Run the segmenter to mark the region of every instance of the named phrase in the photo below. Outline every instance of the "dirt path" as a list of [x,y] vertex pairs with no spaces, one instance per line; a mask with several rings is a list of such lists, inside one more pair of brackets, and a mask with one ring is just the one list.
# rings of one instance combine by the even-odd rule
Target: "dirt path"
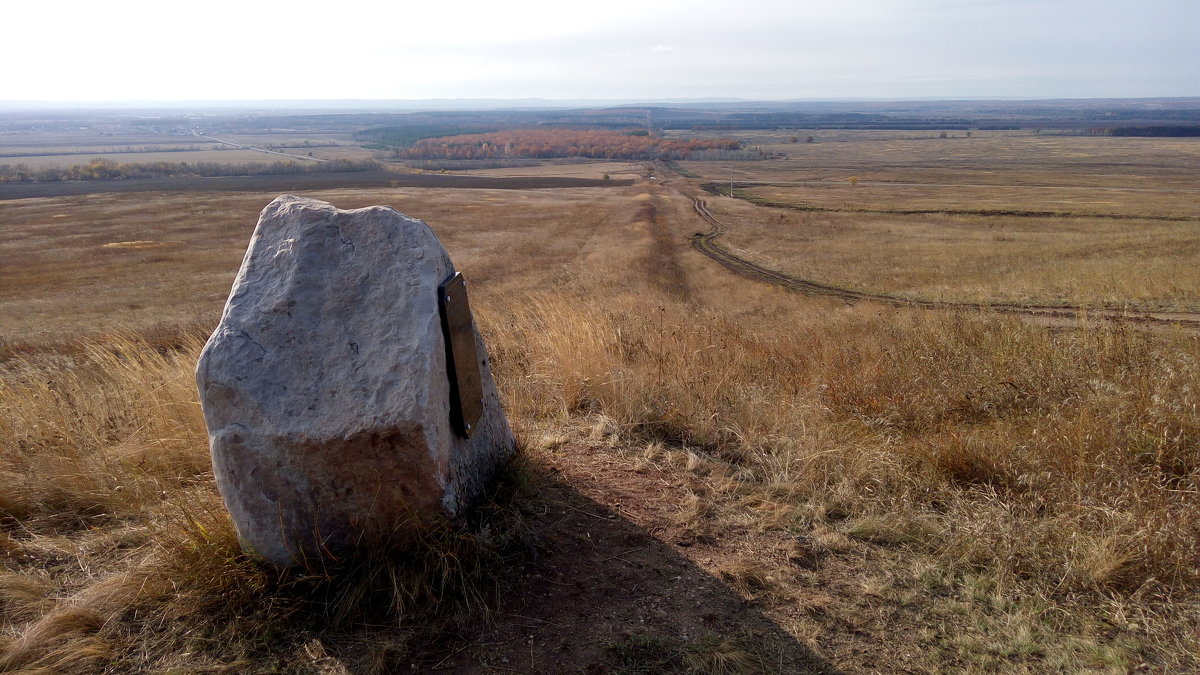
[[1200,314],[1183,312],[1147,312],[1134,309],[1084,308],[1068,305],[1033,305],[1009,303],[973,303],[911,298],[855,290],[798,278],[750,261],[737,255],[716,241],[729,229],[712,214],[704,200],[688,194],[699,217],[712,227],[708,232],[697,233],[692,236],[693,247],[728,269],[743,276],[805,294],[830,296],[849,302],[866,301],[901,306],[939,309],[988,311],[1058,320],[1078,320],[1082,318],[1133,322],[1137,323],[1180,326],[1192,330],[1200,330]]
[[[447,642],[459,645],[450,651],[441,643],[412,656],[413,671],[476,674],[515,672],[532,675],[696,672],[684,665],[689,660],[720,665],[721,651],[745,650],[745,663],[725,671],[700,668],[701,672],[740,672],[779,675],[835,674],[838,669],[781,626],[770,603],[747,600],[722,577],[721,569],[733,554],[732,540],[709,538],[700,543],[685,538],[678,514],[689,481],[677,473],[655,468],[636,469],[617,449],[603,443],[577,439],[552,451],[533,453],[529,478],[538,496],[531,525],[540,544],[512,574],[495,612]],[[764,548],[768,543],[761,537],[754,542]]]
[[194,136],[222,144],[231,146],[238,149],[242,149],[307,161],[322,163],[330,161],[326,159],[272,150],[251,145],[241,144],[211,136],[202,135],[198,133],[193,132]]
[[680,263],[675,242],[667,225],[659,216],[657,204],[652,200],[646,202],[639,207],[635,219],[644,224],[649,231],[651,243],[645,263],[648,275],[653,284],[669,296],[685,301],[691,297],[692,291],[687,275]]

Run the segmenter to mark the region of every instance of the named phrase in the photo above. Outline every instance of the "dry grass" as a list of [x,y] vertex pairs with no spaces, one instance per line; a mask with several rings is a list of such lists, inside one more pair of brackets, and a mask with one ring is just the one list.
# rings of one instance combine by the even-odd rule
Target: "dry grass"
[[[973,132],[972,136],[942,139],[932,132],[813,132],[816,143],[784,143],[785,138],[806,132],[745,132],[745,140],[788,155],[786,159],[732,163],[742,198],[791,208],[766,208],[711,198],[710,206],[732,229],[723,242],[747,258],[806,279],[876,292],[949,301],[1087,305],[1168,311],[1200,310],[1200,279],[1195,260],[1200,251],[1200,143],[1192,139],[1142,139],[1036,135],[1029,132]],[[730,165],[683,161],[683,167],[721,185],[728,181]],[[909,215],[904,211],[944,211]]]
[[721,242],[749,259],[803,278],[849,287],[909,297],[972,302],[1007,302],[1195,311],[1200,309],[1200,275],[1194,262],[1200,253],[1200,221],[1180,222],[1003,216],[818,213],[759,207],[723,198],[708,199],[710,209],[731,228]]
[[833,210],[837,211],[901,213],[908,212],[944,212],[987,215],[994,214],[1020,217],[1024,214],[1034,214],[1037,218],[1055,215],[1100,219],[1108,217],[1135,220],[1130,225],[1142,224],[1140,219],[1182,220],[1200,218],[1200,209],[1196,199],[1200,189],[1169,190],[1059,186],[1006,186],[950,184],[905,184],[855,179],[811,182],[794,185],[747,186],[740,188],[740,195],[769,204],[779,204],[810,211]]
[[[4,274],[0,290],[0,338],[12,343],[58,342],[62,336],[91,335],[126,328],[142,330],[196,323],[214,326],[261,209],[274,195],[235,193],[155,194],[144,195],[100,194],[66,198],[32,199],[7,202],[0,211],[0,267]],[[470,200],[455,190],[340,190],[306,193],[346,208],[387,203],[410,215],[428,220],[473,279],[498,291],[563,279],[565,266],[586,259],[597,229],[613,218],[626,222],[629,216],[616,207],[623,199],[606,189],[582,190],[472,191]],[[155,247],[110,244],[151,241],[161,244]],[[518,276],[505,273],[508,266],[525,272]],[[502,248],[509,254],[500,258],[489,253]],[[526,264],[535,255],[540,264],[535,269]]]
[[[741,524],[799,534],[829,528],[853,539],[918,554],[937,570],[936,580],[926,572],[920,603],[934,616],[951,595],[973,621],[1016,622],[1036,635],[1037,650],[1069,668],[1105,668],[1097,648],[1128,666],[1145,659],[1166,667],[1195,667],[1194,585],[1199,581],[1200,426],[1195,387],[1200,378],[1200,345],[1194,337],[1158,339],[1120,327],[1052,333],[1011,320],[905,313],[866,317],[826,314],[786,320],[696,310],[666,301],[647,312],[637,301],[568,304],[540,297],[499,310],[512,324],[492,340],[515,414],[522,419],[556,417],[564,424],[584,413],[611,417],[627,444],[659,443],[674,450],[676,467],[704,475],[709,494],[684,503],[681,518],[693,521],[715,513],[717,530]],[[772,572],[742,561],[727,570],[727,578],[751,597],[780,597]],[[974,657],[1004,649],[985,637],[992,627],[965,628]],[[928,667],[945,668],[942,634],[923,645],[936,651]],[[1113,645],[1090,632],[1103,625],[1115,626],[1122,644]],[[987,603],[956,597],[979,583],[988,588]],[[811,551],[789,552],[803,561]]]
[[[96,157],[102,156],[118,162],[181,161],[218,161],[222,162],[275,161],[268,156],[254,151],[238,150],[201,137],[160,134],[137,134],[119,125],[111,125],[102,133],[105,122],[94,120],[99,123],[86,129],[61,128],[50,131],[15,131],[0,135],[0,164],[25,164],[36,167],[84,164]],[[347,133],[306,133],[221,134],[220,139],[235,143],[263,148],[269,146],[302,155],[312,151],[314,156],[341,159],[365,159],[370,157],[370,151],[351,145]]]
[[[78,165],[85,165],[98,158],[118,163],[150,163],[157,162],[180,163],[212,162],[241,164],[254,162],[271,163],[280,160],[280,156],[250,150],[226,149],[184,150],[161,152],[106,152],[98,151],[75,154],[50,154],[46,155],[0,158],[0,163],[13,165],[23,164],[33,169],[67,167]],[[203,147],[212,145],[211,141],[198,138],[194,144]]]
[[607,175],[614,179],[629,179],[641,177],[647,173],[647,163],[639,162],[590,161],[575,163],[559,163],[547,162],[534,166],[471,170],[461,172],[472,175],[497,176],[563,176],[600,179]]
[[[616,420],[624,434],[698,452],[787,502],[846,511],[840,500],[850,500],[862,519],[851,534],[901,543],[928,538],[926,531],[908,532],[895,520],[900,510],[946,509],[950,495],[967,500],[955,505],[980,515],[1000,506],[987,530],[1021,513],[1040,525],[1010,543],[1023,548],[1038,538],[1038,557],[1021,561],[985,535],[978,550],[960,550],[963,559],[987,556],[987,566],[1014,565],[1014,573],[1055,568],[1054,587],[1072,590],[1113,586],[1132,590],[1151,580],[1184,589],[1195,574],[1196,536],[1174,536],[1168,531],[1194,520],[1198,423],[1194,383],[1200,380],[1200,345],[1194,337],[1154,338],[1120,327],[1054,334],[1010,320],[934,314],[861,318],[821,315],[783,331],[777,321],[716,313],[697,316],[692,308],[666,303],[647,312],[634,302],[560,305],[546,298],[525,298],[501,311],[512,328],[492,339],[515,412],[520,418],[599,411]],[[935,518],[938,527],[952,526],[945,543],[961,549],[978,517]],[[1085,562],[1092,552],[1110,563]]]
[[[4,528],[3,571],[0,575],[0,616],[8,642],[0,653],[0,671],[91,672],[103,668],[140,672],[177,669],[288,670],[312,666],[309,642],[314,634],[330,636],[363,622],[427,623],[426,631],[446,630],[486,604],[484,594],[505,566],[503,551],[523,536],[521,514],[504,506],[512,497],[491,497],[464,530],[432,525],[416,531],[405,529],[403,550],[380,543],[344,563],[299,575],[282,575],[241,556],[231,522],[215,491],[192,374],[203,336],[192,334],[176,349],[164,350],[130,335],[82,343],[71,353],[8,358],[1,393],[0,515]],[[386,648],[402,658],[409,629],[394,633]],[[519,489],[518,466],[501,484],[500,490]],[[385,672],[396,659],[390,657],[369,672]]]
[[[1046,185],[1111,188],[1196,189],[1200,157],[1200,144],[1193,139],[1159,139],[1036,135],[1026,131],[974,131],[969,139],[960,131],[947,132],[956,138],[937,139],[938,132],[891,131],[803,131],[744,132],[738,137],[769,152],[787,153],[787,159],[734,163],[737,180],[783,181],[840,180],[855,176],[864,181],[912,182],[934,184],[1006,186],[1018,185]],[[679,164],[709,180],[729,180],[729,163],[683,161]],[[781,144],[783,137],[813,135],[816,143]]]
[[[884,650],[896,663],[917,671],[1125,671],[1144,663],[1163,672],[1199,669],[1196,584],[1200,581],[1200,341],[1192,335],[1150,335],[1122,325],[1053,330],[1009,318],[844,306],[794,296],[730,276],[687,248],[685,235],[696,228],[687,200],[661,187],[519,192],[401,190],[328,194],[342,207],[381,201],[430,220],[473,282],[474,300],[513,423],[525,438],[588,440],[633,466],[655,467],[689,477],[678,508],[679,527],[739,546],[711,568],[842,668],[869,671],[863,650]],[[362,649],[362,670],[398,668],[416,628],[404,621],[422,591],[446,598],[430,625],[477,606],[492,574],[505,572],[505,546],[480,534],[520,530],[519,499],[498,498],[472,530],[431,534],[428,548],[399,564],[369,564],[326,578],[282,579],[241,557],[213,485],[190,372],[204,331],[186,328],[73,342],[61,335],[96,331],[88,301],[119,303],[124,294],[142,292],[148,315],[212,321],[263,195],[156,197],[151,208],[140,196],[23,201],[3,217],[29,219],[28,229],[5,228],[4,260],[18,262],[24,294],[6,293],[5,323],[20,337],[3,356],[0,390],[0,557],[0,670],[318,670],[346,623],[392,621],[393,632]],[[769,670],[751,648],[714,637],[699,648],[649,646],[680,668],[716,673]],[[103,242],[148,240],[151,226],[165,239],[189,242],[173,263],[101,256]],[[150,329],[132,310],[113,309],[112,321]],[[112,283],[89,294],[79,264]],[[89,217],[91,227],[63,228],[52,216]],[[143,256],[157,251],[118,247],[110,255]]]

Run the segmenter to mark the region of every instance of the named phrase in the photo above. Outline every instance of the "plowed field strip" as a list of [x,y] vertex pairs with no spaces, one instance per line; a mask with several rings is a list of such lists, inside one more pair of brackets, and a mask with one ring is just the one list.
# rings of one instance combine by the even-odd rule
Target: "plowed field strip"
[[61,181],[38,183],[0,183],[0,201],[17,199],[73,196],[96,193],[222,191],[259,192],[291,192],[328,189],[406,187],[433,188],[517,189],[600,187],[628,186],[633,180],[621,179],[608,180],[566,177],[494,177],[463,175],[421,174],[404,174],[388,171],[368,171],[364,172],[328,172],[247,176],[155,178],[102,181]]

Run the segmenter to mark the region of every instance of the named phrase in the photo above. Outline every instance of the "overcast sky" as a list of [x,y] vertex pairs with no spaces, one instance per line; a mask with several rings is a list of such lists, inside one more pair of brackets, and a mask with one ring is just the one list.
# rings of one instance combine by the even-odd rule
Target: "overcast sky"
[[866,97],[1135,97],[1200,95],[1200,0],[599,0],[500,0],[386,1],[126,0],[11,1],[4,3],[0,100],[412,99],[425,98],[603,98],[733,97],[767,99]]

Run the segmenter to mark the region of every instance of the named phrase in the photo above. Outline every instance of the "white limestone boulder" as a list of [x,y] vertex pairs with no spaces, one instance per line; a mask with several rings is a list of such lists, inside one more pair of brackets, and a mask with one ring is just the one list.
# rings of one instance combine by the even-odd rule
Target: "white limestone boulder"
[[451,427],[446,353],[438,306],[438,286],[455,272],[447,253],[427,225],[385,206],[342,211],[323,201],[284,195],[264,208],[217,328],[203,349],[196,372],[218,487],[233,518],[243,549],[281,566],[304,565],[346,552],[365,536],[387,532],[416,518],[455,518],[464,511],[513,452],[514,439],[499,402],[485,347],[474,330],[483,392],[483,411],[468,440]]

